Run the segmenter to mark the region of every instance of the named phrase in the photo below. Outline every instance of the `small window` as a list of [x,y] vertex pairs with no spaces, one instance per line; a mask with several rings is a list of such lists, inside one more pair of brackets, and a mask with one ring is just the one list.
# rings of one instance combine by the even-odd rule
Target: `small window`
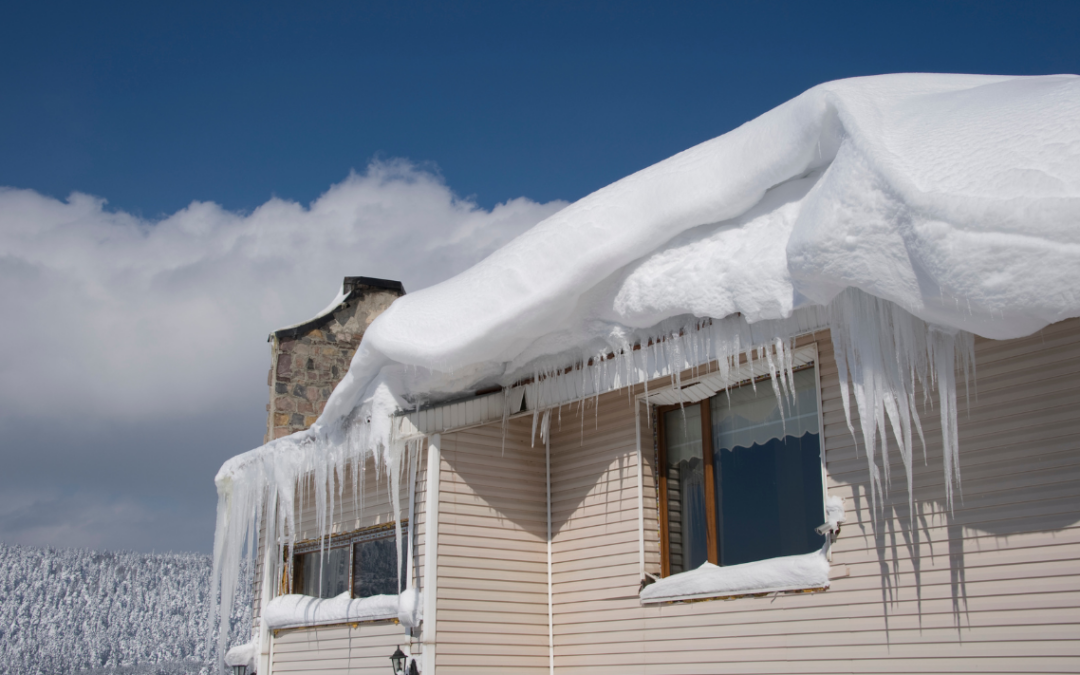
[[665,576],[697,568],[706,561],[723,566],[811,552],[821,548],[825,539],[814,530],[824,521],[824,490],[815,368],[812,364],[794,372],[794,396],[783,395],[783,414],[771,383],[747,384],[721,392],[701,402],[660,410],[661,492]]
[[397,594],[406,584],[404,566],[403,564],[400,579],[398,575],[398,560],[395,550],[395,538],[392,530],[390,535],[358,541],[353,544],[353,597],[365,597],[384,594]]
[[[295,549],[292,592],[313,597],[326,598],[334,597],[351,590],[351,598],[362,598],[377,595],[397,595],[407,582],[404,563],[399,577],[398,572],[398,559],[395,549],[395,529],[392,523],[333,537],[325,549],[320,540],[299,543]],[[408,533],[407,524],[402,524],[403,543]]]
[[349,586],[349,550],[345,546],[324,551],[318,550],[297,555],[297,570],[299,579],[298,590],[299,594],[322,598],[334,597],[346,591]]

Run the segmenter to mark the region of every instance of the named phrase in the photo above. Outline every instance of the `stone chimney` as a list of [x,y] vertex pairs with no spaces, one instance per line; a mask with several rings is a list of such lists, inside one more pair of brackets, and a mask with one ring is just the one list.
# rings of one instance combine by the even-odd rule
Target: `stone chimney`
[[343,283],[343,300],[336,306],[305,322],[275,331],[267,338],[271,345],[271,368],[268,375],[269,395],[267,431],[263,442],[285,436],[310,427],[322,412],[331,392],[347,371],[354,354],[369,324],[396,299],[406,293],[401,282],[365,277],[345,277]]

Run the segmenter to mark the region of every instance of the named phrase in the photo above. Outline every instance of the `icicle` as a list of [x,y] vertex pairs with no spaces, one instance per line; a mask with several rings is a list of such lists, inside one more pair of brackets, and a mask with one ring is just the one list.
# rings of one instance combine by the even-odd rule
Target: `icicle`
[[[941,419],[947,508],[953,509],[953,488],[960,485],[956,404],[956,353],[960,351],[966,377],[969,363],[973,364],[973,337],[968,333],[947,331],[927,324],[898,306],[855,289],[848,289],[836,297],[828,307],[830,327],[840,379],[842,399],[849,431],[855,437],[848,384],[859,414],[871,481],[871,502],[876,514],[884,508],[883,500],[889,479],[889,468],[886,420],[898,444],[907,480],[909,513],[914,514],[912,462],[913,425],[926,453],[924,435],[915,402],[915,389],[922,386],[925,398],[936,386]],[[879,436],[881,447],[881,470],[876,460]]]
[[[866,448],[873,509],[881,509],[889,482],[887,428],[891,428],[901,452],[911,506],[913,437],[926,444],[915,403],[917,389],[937,386],[946,461],[947,503],[952,508],[954,487],[959,487],[955,366],[958,351],[966,382],[974,371],[971,335],[936,330],[894,305],[857,291],[844,291],[825,309],[799,310],[789,319],[748,324],[741,315],[710,321],[690,319],[681,324],[665,323],[651,335],[621,336],[611,345],[593,346],[579,353],[571,369],[552,359],[534,367],[528,384],[504,389],[503,426],[520,411],[518,394],[524,395],[533,414],[533,439],[550,434],[551,410],[569,402],[577,403],[584,437],[584,415],[590,400],[598,412],[599,397],[606,391],[643,384],[647,399],[650,380],[667,376],[680,392],[684,370],[700,375],[704,365],[714,361],[725,383],[749,379],[756,392],[755,363],[766,365],[782,413],[794,402],[794,336],[825,326],[831,326],[847,426],[853,436],[852,397],[862,422],[862,443]],[[397,437],[403,428],[390,420],[401,405],[390,393],[376,389],[334,429],[313,430],[279,440],[227,463],[218,476],[219,499],[214,564],[219,617],[225,612],[235,596],[236,573],[245,544],[257,548],[259,535],[266,536],[262,583],[267,601],[277,590],[282,574],[291,574],[290,552],[298,535],[298,515],[303,504],[314,503],[317,535],[322,538],[320,550],[328,548],[336,514],[343,504],[344,482],[351,477],[353,498],[362,520],[366,462],[373,459],[377,482],[384,473],[395,515],[395,539],[401,552],[400,486],[414,439]],[[652,405],[646,409],[651,424]]]
[[[648,382],[649,380],[647,372],[644,372],[644,363],[643,366],[643,381],[645,400],[648,401],[649,399],[649,393]],[[652,425],[651,412],[652,408],[651,404],[646,406],[647,423],[651,426]]]
[[404,467],[401,460],[406,448],[406,442],[398,441],[393,444],[387,460],[388,466],[390,498],[392,509],[395,534],[395,548],[397,563],[398,592],[401,593],[402,589],[400,583],[404,566],[402,551],[403,536],[401,524],[401,512],[400,497],[401,475]]
[[[786,417],[783,396],[781,389],[780,375],[777,368],[773,353],[766,345],[759,350],[764,352],[770,376],[770,380],[777,402],[781,418],[782,428],[786,436]],[[774,344],[774,349],[782,345],[782,341],[778,337]],[[782,364],[782,355],[780,360]],[[782,373],[782,365],[780,371]]]
[[530,447],[535,447],[535,443],[537,434],[539,419],[540,412],[538,408],[534,408],[532,416],[532,421],[531,440]]
[[377,472],[385,468],[395,515],[397,541],[400,549],[400,457],[405,441],[391,439],[395,431],[390,418],[397,405],[390,395],[378,392],[360,406],[332,433],[305,432],[281,439],[225,463],[216,479],[219,498],[216,522],[213,570],[214,590],[211,611],[218,615],[218,659],[223,659],[230,607],[236,595],[237,572],[244,549],[253,561],[261,536],[265,538],[261,582],[263,592],[259,603],[264,607],[278,592],[283,574],[292,577],[292,551],[298,535],[298,517],[304,504],[315,504],[315,536],[320,538],[320,552],[327,550],[336,514],[341,508],[345,477],[351,476],[354,501],[362,520],[365,463],[374,458]]
[[543,412],[540,427],[540,434],[541,442],[546,443],[550,438],[550,430],[551,410],[549,408]]
[[939,407],[942,430],[943,454],[945,477],[946,500],[949,510],[953,510],[953,483],[959,490],[960,484],[958,426],[956,398],[955,362],[956,350],[955,335],[932,330],[933,359],[938,378]]

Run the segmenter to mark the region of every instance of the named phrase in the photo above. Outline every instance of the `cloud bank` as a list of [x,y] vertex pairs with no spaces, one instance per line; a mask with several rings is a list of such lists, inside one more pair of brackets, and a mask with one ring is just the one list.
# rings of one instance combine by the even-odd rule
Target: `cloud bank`
[[[62,201],[31,190],[0,188],[0,309],[6,329],[0,332],[0,426],[5,460],[12,460],[0,487],[78,493],[82,504],[100,483],[102,504],[129,503],[122,486],[160,478],[141,474],[154,470],[153,454],[182,446],[183,428],[227,427],[232,413],[251,430],[221,429],[222,442],[235,442],[238,435],[259,443],[266,399],[267,333],[312,316],[332,298],[345,275],[400,279],[411,292],[460,272],[566,204],[517,198],[486,210],[455,194],[434,170],[402,160],[375,162],[337,184],[308,206],[274,197],[249,213],[231,212],[214,203],[196,202],[164,219],[150,220],[108,208],[106,200],[77,192]],[[198,448],[190,448],[193,462],[206,463],[198,485],[184,486],[208,501],[207,514],[212,514],[212,479],[219,461],[248,447],[205,448],[205,432]],[[16,526],[10,516],[29,504],[0,504],[0,540],[45,543],[47,527],[61,532],[63,523],[43,523],[39,529]],[[92,543],[93,523],[81,521],[81,544]],[[112,537],[102,545],[141,547],[136,537],[127,544]],[[119,446],[142,457],[129,463]],[[206,522],[206,547],[212,534],[212,516]]]
[[362,275],[403,280],[407,290],[417,290],[461,271],[562,206],[518,198],[488,211],[454,195],[438,175],[403,161],[377,163],[335,185],[309,206],[274,198],[247,214],[230,212],[213,203],[198,202],[156,223],[108,209],[105,200],[76,192],[63,202],[28,190],[0,189],[0,283],[6,290],[0,298],[0,313],[11,328],[0,335],[4,382],[19,385],[0,387],[0,405],[7,415],[49,418],[72,408],[123,419],[196,414],[206,409],[232,405],[262,379],[269,360],[264,344],[269,331],[315,315],[334,295],[344,275]]

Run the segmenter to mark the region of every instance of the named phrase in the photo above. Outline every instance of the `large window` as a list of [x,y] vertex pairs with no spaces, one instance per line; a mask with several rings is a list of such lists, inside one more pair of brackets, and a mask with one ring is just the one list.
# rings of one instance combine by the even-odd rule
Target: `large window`
[[[398,560],[395,548],[395,531],[392,523],[333,537],[326,548],[320,541],[303,542],[296,546],[294,555],[292,592],[320,598],[334,597],[348,591],[354,599],[378,595],[395,595],[406,586],[405,565],[398,577]],[[402,523],[403,543],[408,533],[407,524]]]
[[659,409],[660,481],[664,576],[696,568],[706,561],[724,566],[819,550],[826,540],[814,530],[824,522],[823,475],[816,374],[812,364],[794,372],[793,395],[776,396],[771,382],[748,383],[721,392],[700,402]]

